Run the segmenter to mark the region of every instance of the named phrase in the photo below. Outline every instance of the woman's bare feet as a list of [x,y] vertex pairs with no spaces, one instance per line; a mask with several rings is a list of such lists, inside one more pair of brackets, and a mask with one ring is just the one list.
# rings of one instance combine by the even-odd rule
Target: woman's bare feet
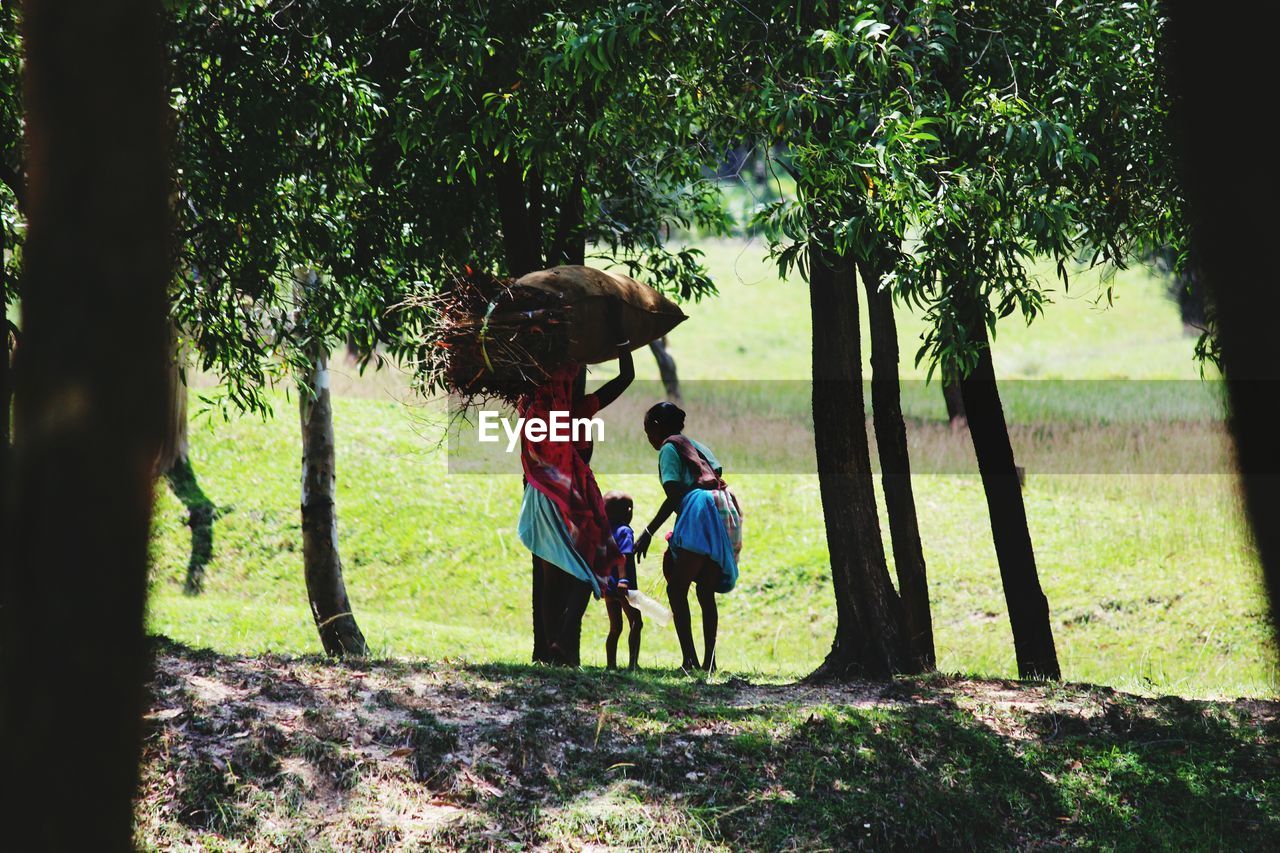
[[552,665],[574,667],[578,666],[578,662],[570,659],[557,642],[551,642],[549,648]]

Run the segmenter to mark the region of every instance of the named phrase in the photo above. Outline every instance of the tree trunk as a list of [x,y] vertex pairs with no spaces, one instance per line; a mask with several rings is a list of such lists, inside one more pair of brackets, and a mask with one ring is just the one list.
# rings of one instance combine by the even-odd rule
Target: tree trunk
[[902,606],[888,574],[876,508],[863,399],[856,274],[851,265],[812,241],[809,250],[809,274],[813,336],[813,419],[819,482],[837,606],[837,627],[831,650],[822,665],[809,678],[813,680],[853,677],[887,679],[894,674],[920,671],[906,643]]
[[[21,288],[24,336],[15,363],[14,490],[6,489],[5,528],[11,535],[0,564],[5,609],[0,616],[0,762],[7,779],[0,818],[9,833],[21,831],[23,849],[130,851],[149,654],[143,627],[154,463],[162,436],[165,397],[166,287],[170,280],[169,182],[160,2],[27,1],[24,5],[25,125],[29,155],[28,222]],[[58,796],[71,785],[82,796]]]
[[677,370],[677,366],[667,347],[667,340],[665,336],[650,343],[649,347],[655,358],[666,395],[671,402],[680,403],[681,399]]
[[[499,220],[502,224],[503,253],[507,260],[507,274],[516,277],[542,269],[544,265],[541,253],[541,209],[536,210],[538,222],[532,222],[524,181],[519,163],[509,160],[498,164],[495,179],[497,186]],[[531,659],[536,663],[552,663],[549,640],[544,633],[540,615],[543,604],[543,576],[536,557],[530,557],[530,608],[534,630],[534,652]]]
[[967,421],[961,388],[957,380],[944,380],[941,386],[949,422],[953,430],[958,430],[963,428],[967,425]]
[[582,265],[585,260],[585,239],[583,232],[584,209],[582,195],[584,184],[584,176],[580,169],[566,195],[561,201],[560,215],[553,238],[553,247],[548,261],[555,264]]
[[960,381],[969,426],[988,506],[992,533],[1013,634],[1019,675],[1023,679],[1057,679],[1061,677],[1050,623],[1048,602],[1040,586],[1018,473],[997,386],[985,324],[978,318],[969,325],[981,347],[978,363],[971,374]]
[[497,163],[495,170],[495,185],[504,249],[509,275],[516,277],[543,268],[540,237],[540,222],[535,225],[531,220],[525,184],[520,164],[511,160]]
[[163,443],[157,459],[156,470],[158,474],[166,474],[181,462],[189,462],[188,389],[184,377],[186,358],[185,346],[180,342],[177,328],[170,322],[170,357],[167,375],[167,404],[168,415]]
[[368,652],[366,641],[357,624],[346,592],[338,546],[336,494],[335,444],[327,356],[321,349],[313,353],[313,369],[306,381],[311,393],[303,390],[299,393],[302,436],[302,476],[301,513],[305,578],[311,609],[325,652],[337,658],[346,655],[365,656]]
[[[0,383],[0,488],[8,482],[8,454],[10,445],[11,423],[11,407],[10,334],[8,317],[0,317]],[[0,224],[0,299],[4,299],[8,291],[7,269],[4,258],[6,247],[6,232]],[[0,553],[2,553],[3,541],[0,541]],[[7,311],[7,298],[4,304]]]
[[899,354],[892,294],[879,288],[879,276],[865,266],[860,266],[868,299],[868,320],[870,332],[872,379],[871,385],[875,432],[899,591],[903,605],[908,644],[923,669],[931,670],[936,666],[927,577],[912,486],[907,436],[901,407],[899,377]]
[[[0,321],[0,355],[3,359],[0,363],[0,555],[10,555],[10,540],[7,525],[8,507],[11,501],[12,478],[11,471],[12,377],[9,321],[6,314]],[[7,242],[7,233],[0,223],[0,299],[4,300],[7,313],[8,279],[4,256]],[[0,584],[0,620],[7,603],[4,586]]]
[[1271,217],[1241,213],[1269,209],[1277,195],[1276,171],[1269,166],[1270,144],[1246,137],[1231,164],[1232,175],[1223,176],[1222,139],[1216,116],[1241,114],[1253,101],[1255,90],[1239,81],[1271,73],[1273,61],[1268,51],[1236,52],[1204,44],[1202,15],[1193,3],[1172,3],[1168,5],[1169,24],[1161,35],[1168,62],[1173,114],[1181,157],[1180,176],[1186,193],[1192,248],[1197,270],[1211,300],[1227,394],[1230,428],[1247,512],[1271,604],[1271,627],[1280,646],[1280,491],[1280,443],[1276,439],[1274,407],[1280,392],[1280,360],[1276,355],[1274,320],[1280,313],[1280,292],[1270,274],[1260,270],[1256,254],[1241,247],[1266,246],[1273,237]]

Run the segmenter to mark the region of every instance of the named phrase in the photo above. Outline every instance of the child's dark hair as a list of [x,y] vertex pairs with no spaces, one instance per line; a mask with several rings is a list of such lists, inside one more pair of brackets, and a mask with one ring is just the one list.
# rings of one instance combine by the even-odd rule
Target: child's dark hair
[[652,406],[645,415],[645,426],[654,425],[658,426],[670,434],[683,432],[686,414],[683,410],[671,402],[663,401]]
[[612,490],[607,492],[603,495],[603,499],[607,516],[613,521],[616,516],[628,509],[634,510],[634,502],[632,496],[620,491]]

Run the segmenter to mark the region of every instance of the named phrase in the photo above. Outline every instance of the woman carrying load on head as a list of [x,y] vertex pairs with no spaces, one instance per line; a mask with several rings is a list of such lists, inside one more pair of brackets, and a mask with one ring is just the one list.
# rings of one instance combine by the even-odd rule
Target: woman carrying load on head
[[[614,541],[601,494],[589,464],[593,448],[589,435],[584,441],[555,441],[549,437],[534,442],[522,435],[521,455],[525,486],[518,526],[519,537],[533,554],[534,661],[578,666],[582,620],[591,595],[598,597],[609,576],[620,577],[625,562]],[[543,383],[518,402],[519,415],[527,419],[538,418],[550,423],[551,412],[569,412],[572,418],[590,418],[617,399],[635,378],[629,341],[623,339],[620,306],[611,301],[608,317],[618,350],[619,374],[592,394],[585,394],[586,367],[573,363],[553,371]]]
[[[718,613],[715,595],[731,591],[738,579],[738,561],[742,540],[742,514],[738,502],[721,477],[723,468],[708,447],[683,435],[685,412],[670,402],[662,402],[650,408],[643,423],[648,440],[659,453],[659,474],[666,498],[649,525],[645,527],[634,548],[638,560],[645,555],[654,534],[673,511],[677,514],[663,568],[668,584],[668,598],[682,653],[682,668],[714,671]],[[704,660],[699,664],[692,634],[688,590],[694,584],[702,613],[704,640]]]

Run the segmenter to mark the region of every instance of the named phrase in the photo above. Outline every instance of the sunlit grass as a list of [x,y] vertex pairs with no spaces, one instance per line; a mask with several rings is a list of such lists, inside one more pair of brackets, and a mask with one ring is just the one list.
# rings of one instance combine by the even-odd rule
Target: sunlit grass
[[[1050,604],[1065,678],[1135,689],[1202,695],[1275,693],[1277,681],[1256,564],[1240,515],[1234,479],[1227,475],[1047,473],[1031,465],[1025,495],[1041,576]],[[450,475],[441,442],[441,412],[395,401],[403,381],[386,375],[344,384],[334,409],[338,442],[338,510],[342,556],[355,613],[373,649],[380,655],[523,662],[530,651],[529,556],[514,534],[521,486],[516,459],[502,475]],[[160,490],[155,526],[150,627],[184,642],[236,652],[318,650],[303,586],[299,535],[298,440],[293,404],[280,395],[275,419],[266,424],[250,418],[193,429],[194,464],[206,494],[226,511],[217,521],[204,595],[189,598],[181,592],[189,547],[184,510],[172,495]],[[740,587],[721,599],[721,665],[727,670],[769,679],[791,679],[815,668],[830,645],[834,616],[821,506],[814,474],[736,474],[731,463],[727,474],[748,510]],[[1116,308],[1098,310],[1083,296],[1100,286],[1084,277],[1029,330],[1013,323],[996,338],[997,369],[1003,377],[1196,379],[1191,346],[1159,282],[1135,270],[1118,275]],[[930,581],[940,669],[996,676],[1014,675],[1012,645],[980,481],[973,474],[920,474],[914,485]],[[779,282],[757,247],[718,242],[707,247],[723,295],[688,308],[691,318],[670,339],[683,376],[690,379],[803,379],[809,371],[807,291],[801,281]],[[1123,421],[1149,416],[1160,386],[1120,382],[1080,386],[1077,396],[1056,394],[1056,416],[1072,422]],[[605,444],[599,450],[602,488],[624,488],[636,497],[638,517],[647,518],[661,499],[650,448]],[[767,394],[716,389],[728,419],[749,426],[755,417],[789,422],[787,441],[808,441],[801,395],[772,412]],[[679,659],[673,633],[648,629],[641,662],[672,665]],[[583,646],[586,663],[603,664],[604,611],[597,604],[588,613]],[[1012,418],[1033,416],[1044,394],[1033,382],[1020,382],[1006,393]],[[941,418],[940,395],[933,385],[907,392],[919,418]],[[1098,471],[1085,454],[1059,437],[1057,471]],[[641,588],[663,596],[656,555],[641,567]],[[905,354],[920,324],[901,320]],[[1223,453],[1220,433],[1204,440],[1205,454]],[[731,436],[715,451],[730,461],[738,450]],[[657,378],[652,361],[640,353],[640,376]],[[916,470],[927,470],[928,445],[921,439]],[[624,398],[617,411],[639,410],[646,400]],[[1135,444],[1133,461],[1156,452]],[[904,375],[923,378],[904,357]],[[1213,414],[1196,404],[1196,418]]]

